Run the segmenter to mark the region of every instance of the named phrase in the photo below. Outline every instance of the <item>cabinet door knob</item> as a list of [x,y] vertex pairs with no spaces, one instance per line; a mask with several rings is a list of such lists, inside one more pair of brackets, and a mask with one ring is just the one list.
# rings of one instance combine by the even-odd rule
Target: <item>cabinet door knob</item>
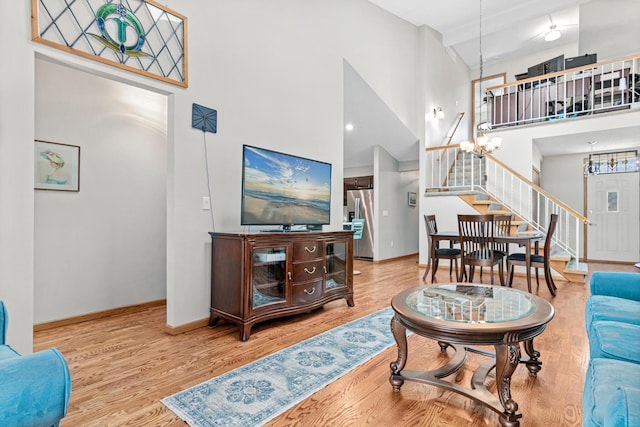
[[291,280],[292,280],[292,276],[291,272],[288,272],[287,275],[288,275],[288,279]]
[[316,266],[312,266],[314,267],[310,270],[309,269],[305,267],[304,270],[306,273],[311,274],[315,273],[316,269]]
[[323,266],[324,273],[327,274],[327,270],[326,266]]
[[311,291],[306,290],[308,289],[304,289],[305,294],[310,295],[314,294],[314,293],[316,289],[314,286],[311,290]]
[[314,247],[310,248],[306,246],[305,247],[305,251],[306,251],[310,253],[314,253],[316,251],[317,247],[318,246],[312,246]]

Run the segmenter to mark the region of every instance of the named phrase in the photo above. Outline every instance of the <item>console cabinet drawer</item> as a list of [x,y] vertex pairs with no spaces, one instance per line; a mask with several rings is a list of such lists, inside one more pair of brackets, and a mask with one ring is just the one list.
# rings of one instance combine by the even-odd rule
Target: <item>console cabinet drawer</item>
[[293,263],[293,273],[292,282],[298,282],[307,281],[317,279],[322,277],[323,271],[323,260],[317,260],[317,261],[298,263]]
[[311,282],[308,282],[304,284],[297,284],[292,286],[293,290],[293,300],[295,304],[301,304],[308,303],[320,298],[322,295],[322,279]]
[[293,247],[293,259],[298,260],[309,260],[319,258],[322,256],[322,246],[320,241],[316,240],[308,240],[306,241],[294,242]]

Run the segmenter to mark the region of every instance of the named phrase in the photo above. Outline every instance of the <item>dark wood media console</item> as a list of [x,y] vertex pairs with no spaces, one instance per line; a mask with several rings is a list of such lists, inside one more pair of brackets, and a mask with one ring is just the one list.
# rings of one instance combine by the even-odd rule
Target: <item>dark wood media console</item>
[[209,326],[215,326],[222,319],[238,325],[240,329],[240,340],[248,341],[252,326],[258,322],[308,311],[337,299],[345,298],[349,306],[354,306],[353,295],[353,231],[336,231],[330,232],[222,233],[210,233],[212,240],[211,300]]

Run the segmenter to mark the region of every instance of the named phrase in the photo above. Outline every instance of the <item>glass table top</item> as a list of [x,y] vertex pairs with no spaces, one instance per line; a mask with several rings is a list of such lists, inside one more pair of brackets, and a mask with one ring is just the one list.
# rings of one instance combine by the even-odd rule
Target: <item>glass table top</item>
[[470,284],[448,284],[444,285],[430,286],[411,293],[406,298],[406,303],[409,308],[421,315],[436,319],[467,323],[496,323],[512,321],[526,317],[535,312],[535,304],[528,294],[510,288],[474,285]]

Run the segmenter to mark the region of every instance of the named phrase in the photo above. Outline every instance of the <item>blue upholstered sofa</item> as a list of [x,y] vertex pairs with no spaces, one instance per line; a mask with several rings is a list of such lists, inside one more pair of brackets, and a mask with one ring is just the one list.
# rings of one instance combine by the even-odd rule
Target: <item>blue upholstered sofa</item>
[[0,427],[34,427],[57,426],[66,413],[71,390],[71,380],[67,362],[59,351],[53,348],[28,355],[22,356],[6,344],[7,314],[4,303],[0,300]]
[[590,359],[585,381],[583,400],[583,427],[615,427],[640,426],[640,273],[604,272],[594,272],[590,281],[591,295],[586,302],[585,319],[590,351]]

